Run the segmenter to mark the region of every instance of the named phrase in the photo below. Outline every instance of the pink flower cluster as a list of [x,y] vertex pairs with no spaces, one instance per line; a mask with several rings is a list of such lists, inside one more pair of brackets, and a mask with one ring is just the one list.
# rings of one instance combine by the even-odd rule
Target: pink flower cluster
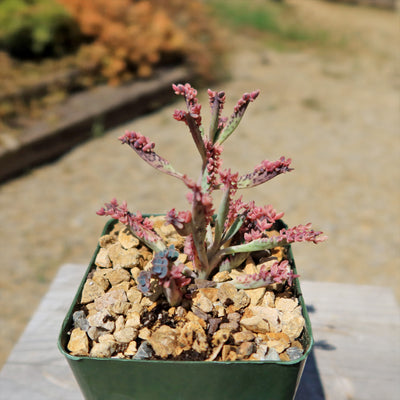
[[249,274],[242,276],[237,277],[236,280],[239,284],[246,285],[250,287],[252,284],[260,286],[264,286],[275,283],[284,283],[286,280],[291,287],[293,279],[299,276],[293,273],[292,269],[290,268],[288,260],[285,260],[281,262],[277,261],[269,268],[262,266],[259,273]]
[[210,141],[205,141],[206,154],[207,160],[207,169],[208,173],[207,178],[207,182],[210,186],[211,190],[217,181],[219,171],[222,164],[220,157],[222,153],[222,147],[216,143],[214,144]]
[[[201,116],[200,114],[201,110],[201,106],[198,102],[197,97],[197,90],[191,87],[189,83],[184,84],[186,85],[179,84],[177,85],[173,84],[172,87],[176,95],[183,95],[185,98],[188,111],[190,115],[195,121],[198,126],[202,125],[201,124]],[[175,120],[182,121],[186,121],[186,113],[183,111],[175,110],[173,116]]]
[[168,224],[172,224],[179,234],[180,234],[184,236],[187,234],[187,224],[189,224],[190,223],[192,219],[192,215],[190,211],[181,211],[177,213],[175,209],[176,208],[172,208],[166,215],[166,223]]
[[156,242],[159,238],[152,230],[153,226],[152,222],[147,218],[143,218],[140,212],[138,212],[135,214],[130,213],[127,208],[127,203],[124,201],[120,206],[117,201],[114,197],[110,203],[105,203],[105,208],[103,207],[95,213],[101,216],[109,216],[132,228],[137,236],[145,239],[152,242]]
[[275,222],[283,217],[284,213],[277,213],[275,209],[270,205],[268,205],[261,207],[256,206],[254,202],[249,202],[246,206],[247,211],[245,215],[245,220],[242,226],[241,231],[244,235],[245,242],[248,242],[266,237],[266,231],[272,227]]
[[257,90],[250,93],[245,93],[237,103],[234,108],[234,114],[240,115],[244,112],[250,102],[253,102],[258,96],[260,92],[261,91]]
[[279,160],[273,161],[263,160],[255,169],[258,173],[271,172],[278,172],[280,173],[285,172],[291,170],[289,167],[291,163],[291,159],[290,158],[286,160],[285,157],[281,157]]
[[154,149],[155,145],[154,143],[150,141],[147,137],[144,136],[139,133],[133,131],[129,131],[119,138],[123,144],[128,144],[134,147],[135,149],[144,151],[145,152],[150,152]]
[[290,228],[281,230],[279,238],[280,240],[284,240],[288,243],[299,242],[312,242],[316,244],[322,242],[326,240],[326,236],[321,236],[322,232],[320,231],[314,231],[311,227],[311,223],[304,225],[300,225]]

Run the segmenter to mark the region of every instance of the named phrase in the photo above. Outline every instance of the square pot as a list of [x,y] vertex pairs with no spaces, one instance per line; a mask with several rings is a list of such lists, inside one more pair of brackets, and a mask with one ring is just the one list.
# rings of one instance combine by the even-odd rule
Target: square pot
[[[73,327],[73,314],[78,308],[82,292],[87,276],[95,266],[95,260],[100,247],[98,245],[81,282],[76,294],[62,325],[58,341],[58,347],[67,360],[84,395],[87,400],[126,400],[130,399],[143,400],[230,400],[234,399],[288,400],[294,398],[307,358],[313,345],[311,325],[297,277],[294,281],[295,293],[302,308],[305,326],[300,340],[305,350],[301,358],[291,361],[237,361],[231,362],[209,361],[172,361],[132,360],[113,358],[96,358],[70,355],[67,349],[69,334]],[[105,225],[102,235],[109,233],[117,221],[112,219]],[[290,247],[288,254],[293,271],[297,273]]]

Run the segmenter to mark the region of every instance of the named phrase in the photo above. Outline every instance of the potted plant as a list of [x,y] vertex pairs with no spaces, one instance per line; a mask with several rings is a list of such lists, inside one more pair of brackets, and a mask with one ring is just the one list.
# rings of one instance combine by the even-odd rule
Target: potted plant
[[[283,157],[276,161],[263,161],[251,172],[242,176],[222,167],[222,145],[235,130],[250,102],[255,100],[260,91],[242,95],[229,119],[221,117],[225,99],[225,92],[208,91],[211,113],[210,129],[206,133],[202,125],[196,90],[188,84],[173,85],[174,92],[185,97],[187,110],[175,111],[174,118],[185,123],[188,127],[201,158],[201,170],[197,181],[175,170],[171,164],[154,151],[155,144],[138,132],[128,132],[118,139],[130,146],[141,158],[156,169],[181,180],[189,190],[187,198],[191,206],[191,211],[170,210],[166,215],[146,215],[129,212],[125,201],[121,205],[114,199],[96,213],[113,218],[107,222],[94,255],[63,324],[59,339],[59,348],[66,357],[87,399],[277,399],[294,398],[305,362],[313,343],[311,327],[301,292],[290,243],[306,241],[317,243],[325,239],[320,231],[314,231],[309,224],[289,228],[281,221],[282,214],[269,205],[260,207],[236,197],[237,190],[254,187],[290,170],[291,160]],[[215,207],[212,195],[215,190],[221,190],[220,206]]]

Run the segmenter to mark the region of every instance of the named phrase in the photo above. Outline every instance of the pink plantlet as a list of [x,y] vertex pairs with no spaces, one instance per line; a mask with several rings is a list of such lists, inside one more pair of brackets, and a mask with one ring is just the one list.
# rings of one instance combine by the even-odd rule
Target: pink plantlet
[[230,194],[233,195],[236,193],[238,186],[238,179],[239,175],[238,172],[234,173],[232,173],[230,169],[225,170],[220,172],[220,177],[222,185],[224,188],[230,190]]
[[123,144],[127,143],[134,147],[135,149],[144,151],[145,152],[149,152],[153,150],[155,146],[156,145],[147,138],[139,133],[131,131],[129,131],[124,135],[119,138]]
[[191,230],[189,225],[192,219],[192,216],[190,211],[181,211],[177,213],[176,213],[175,209],[171,209],[166,215],[166,223],[168,224],[172,224],[179,234],[183,236],[190,234]]
[[143,218],[140,212],[133,214],[127,210],[127,203],[124,201],[120,206],[115,198],[113,198],[110,203],[106,203],[104,207],[97,211],[97,214],[103,216],[108,216],[119,221],[130,229],[134,236],[143,241],[152,249],[158,251],[165,247],[161,239],[153,229],[153,223],[147,218]]
[[221,155],[223,150],[221,145],[215,144],[210,141],[206,141],[205,143],[207,162],[206,166],[207,170],[207,182],[212,191],[213,186],[217,183],[218,175],[222,164]]
[[290,228],[281,230],[280,233],[279,239],[288,242],[286,243],[301,242],[312,242],[316,244],[324,241],[328,238],[325,236],[321,236],[323,232],[319,231],[314,231],[311,227],[311,223],[304,225],[300,225]]
[[234,108],[234,114],[243,114],[249,103],[254,101],[258,96],[260,92],[261,91],[257,90],[250,93],[247,93],[243,94],[242,98],[238,101]]
[[[190,84],[186,83],[185,85],[179,84],[177,85],[173,84],[172,86],[175,94],[182,95],[185,97],[187,108],[190,115],[196,122],[197,126],[201,126],[201,118],[200,114],[201,110],[201,106],[198,102],[197,97],[197,89],[192,88]],[[186,115],[184,119],[180,119],[188,123]],[[174,115],[174,119],[176,115],[177,111],[175,111]],[[179,114],[183,111],[178,111]]]
[[286,260],[280,262],[276,262],[269,268],[262,266],[259,273],[239,275],[232,283],[239,289],[252,289],[256,288],[269,286],[273,284],[279,283],[283,283],[287,282],[289,286],[291,286],[294,278],[298,277],[299,275],[293,273],[288,261]]

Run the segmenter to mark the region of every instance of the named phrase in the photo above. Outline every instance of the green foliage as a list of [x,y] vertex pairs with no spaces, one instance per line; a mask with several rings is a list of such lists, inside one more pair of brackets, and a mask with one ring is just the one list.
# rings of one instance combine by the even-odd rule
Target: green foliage
[[77,47],[80,34],[76,24],[70,15],[62,6],[54,0],[2,0],[0,3],[0,48],[6,51],[15,58],[26,59],[35,59],[47,56],[60,56]]
[[277,45],[282,44],[282,42],[313,42],[318,43],[325,42],[327,38],[327,32],[308,26],[305,21],[299,20],[293,7],[283,2],[252,0],[232,0],[228,1],[220,0],[207,0],[207,2],[217,17],[222,22],[235,29],[248,29],[269,34],[273,36]]

